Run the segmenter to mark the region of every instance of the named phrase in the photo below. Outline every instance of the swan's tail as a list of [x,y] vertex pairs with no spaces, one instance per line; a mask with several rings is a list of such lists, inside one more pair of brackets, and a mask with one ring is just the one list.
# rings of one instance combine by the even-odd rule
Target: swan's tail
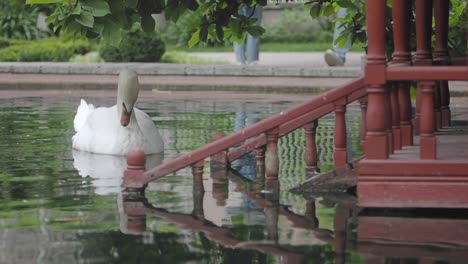
[[88,105],[84,99],[81,99],[81,101],[79,107],[78,107],[76,115],[74,119],[74,128],[77,133],[83,126],[85,124],[88,117],[95,109],[94,105],[90,104]]

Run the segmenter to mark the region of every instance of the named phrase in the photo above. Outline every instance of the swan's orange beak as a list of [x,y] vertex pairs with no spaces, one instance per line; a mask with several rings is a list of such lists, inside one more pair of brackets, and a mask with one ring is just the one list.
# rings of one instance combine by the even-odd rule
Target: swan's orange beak
[[129,112],[124,108],[122,108],[122,110],[120,122],[123,127],[127,127],[129,124],[130,123],[131,111]]

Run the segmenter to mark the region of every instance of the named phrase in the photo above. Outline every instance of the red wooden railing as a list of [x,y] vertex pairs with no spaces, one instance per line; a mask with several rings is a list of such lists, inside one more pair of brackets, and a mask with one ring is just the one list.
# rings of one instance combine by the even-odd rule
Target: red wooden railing
[[[164,163],[148,171],[144,171],[141,163],[144,159],[144,155],[135,153],[129,155],[129,169],[124,173],[123,187],[128,190],[143,190],[148,183],[190,165],[199,172],[205,158],[211,157],[218,162],[228,163],[254,150],[257,154],[257,166],[264,170],[267,179],[277,180],[279,163],[277,146],[278,138],[304,126],[307,141],[306,162],[307,167],[312,170],[317,167],[317,162],[315,144],[315,131],[317,124],[316,120],[331,112],[335,111],[335,138],[334,161],[336,167],[342,167],[348,163],[346,149],[346,126],[345,119],[346,105],[361,98],[361,109],[365,111],[366,100],[364,99],[366,95],[363,78],[358,78],[339,88],[333,89],[297,106],[270,117],[227,136],[219,137],[210,143],[189,153],[183,155],[173,160]],[[252,139],[240,146],[231,150],[230,148],[247,140]],[[360,135],[365,136],[365,128]]]

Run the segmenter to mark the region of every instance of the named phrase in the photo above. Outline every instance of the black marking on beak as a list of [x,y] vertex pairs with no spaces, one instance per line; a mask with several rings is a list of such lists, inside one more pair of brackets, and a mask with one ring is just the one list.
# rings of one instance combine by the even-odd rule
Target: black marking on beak
[[130,116],[133,110],[132,108],[129,112],[128,109],[129,108],[127,108],[125,103],[123,102],[122,101],[122,105],[126,113]]

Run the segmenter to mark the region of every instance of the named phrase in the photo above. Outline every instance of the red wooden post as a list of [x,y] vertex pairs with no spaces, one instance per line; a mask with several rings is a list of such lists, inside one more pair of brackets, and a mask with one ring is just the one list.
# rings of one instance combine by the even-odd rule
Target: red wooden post
[[267,147],[266,151],[265,160],[266,180],[278,180],[279,168],[278,145],[279,132],[279,128],[274,128],[274,129],[267,131],[266,135],[267,141]]
[[368,84],[367,90],[368,94],[368,101],[367,122],[366,126],[367,130],[365,149],[365,155],[367,159],[388,159],[388,153],[387,126],[386,119],[388,116],[385,105],[386,98],[385,85],[386,81],[385,72],[386,68],[385,45],[385,22],[386,0],[366,0],[366,14],[368,34],[368,48],[367,63],[365,69],[365,83]]
[[145,172],[146,156],[143,150],[139,149],[140,148],[136,148],[130,150],[127,155],[127,169],[124,173],[122,186],[125,192],[134,193],[143,193],[146,187],[145,180],[143,173]]
[[334,102],[335,106],[335,120],[334,143],[334,164],[336,168],[346,166],[348,161],[346,145],[346,119],[345,121],[346,105],[347,101],[345,97]]
[[365,150],[365,140],[367,131],[366,127],[367,119],[367,110],[368,98],[366,97],[362,97],[364,98],[359,99],[361,111],[361,127],[360,131],[361,145],[361,149]]
[[411,122],[412,104],[410,96],[410,82],[397,82],[398,90],[398,97],[400,104],[399,103],[400,109],[400,118],[401,140],[401,146],[413,146],[413,126]]
[[393,138],[394,140],[392,128],[393,112],[391,104],[391,97],[390,99],[391,94],[392,84],[388,83],[386,88],[385,103],[386,113],[387,111],[386,124],[387,137],[388,145],[388,150],[389,154],[393,154],[394,152],[394,145]]
[[390,97],[392,113],[392,122],[393,142],[394,146],[393,144],[395,150],[399,150],[402,148],[401,143],[401,139],[400,118],[400,108],[398,98],[398,93],[399,85],[396,83],[392,83],[390,87]]
[[[428,66],[432,65],[431,43],[432,23],[432,13],[433,1],[421,0],[416,0],[416,35],[417,39],[416,44],[416,51],[414,61],[414,65],[419,66]],[[422,94],[422,90],[418,82],[418,87],[416,103],[415,131],[415,135],[419,135],[420,131],[420,119],[422,104],[421,106]]]
[[435,128],[435,122],[434,99],[434,81],[429,81],[425,82],[421,82],[421,110],[420,133],[420,159],[436,159],[437,150],[436,147],[436,138],[434,134]]
[[[411,65],[410,33],[410,27],[412,8],[411,1],[405,0],[393,0],[392,12],[393,18],[394,44],[394,51],[392,55],[392,63],[399,65]],[[399,108],[400,129],[401,133],[400,140],[401,138],[401,146],[409,146],[413,144],[413,127],[411,121],[411,116],[412,110],[410,94],[410,82],[396,82],[397,97]],[[396,148],[399,149],[397,145],[399,142],[396,142]]]
[[[436,46],[433,54],[436,61],[441,65],[450,65],[450,59],[448,51],[448,35],[449,5],[449,1],[443,0],[434,0],[434,13],[435,17],[436,39]],[[441,127],[450,126],[450,110],[449,106],[450,102],[450,96],[449,92],[448,81],[439,81],[440,109],[440,123]]]
[[316,138],[316,130],[318,125],[318,121],[314,120],[304,126],[305,135],[306,139],[305,160],[306,164],[306,174],[308,178],[314,174],[319,172],[317,155]]
[[193,193],[192,191],[193,199],[193,211],[192,213],[196,218],[200,220],[204,220],[204,212],[203,205],[204,193],[203,176],[204,160],[202,160],[192,165],[193,185]]
[[437,130],[441,128],[442,128],[441,121],[441,109],[440,86],[440,82],[436,81],[435,83],[434,81],[434,102],[435,120],[435,129]]

